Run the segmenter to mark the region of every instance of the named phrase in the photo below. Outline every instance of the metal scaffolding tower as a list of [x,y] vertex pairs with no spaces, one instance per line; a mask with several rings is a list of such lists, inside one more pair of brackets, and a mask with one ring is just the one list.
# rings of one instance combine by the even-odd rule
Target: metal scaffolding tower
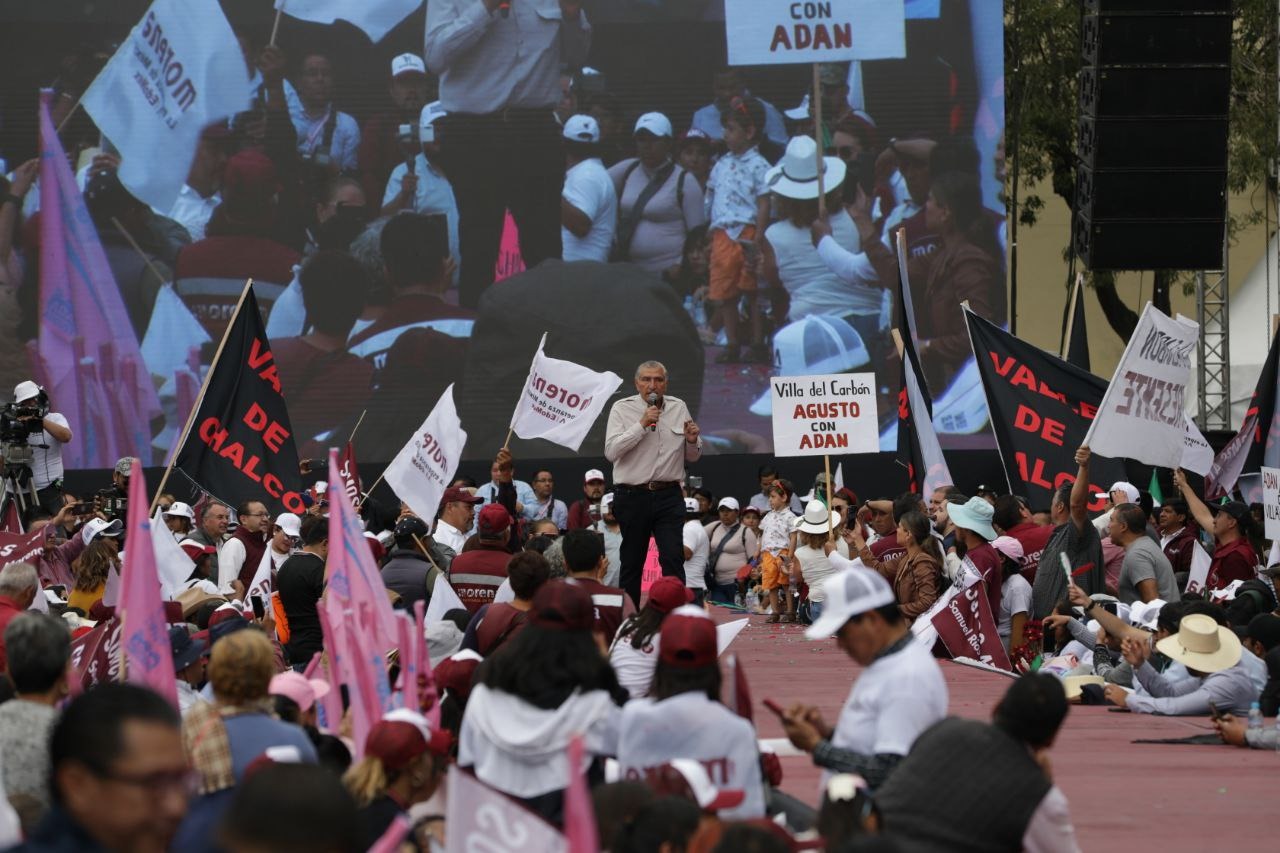
[[1201,431],[1229,431],[1233,428],[1231,422],[1230,361],[1228,302],[1229,298],[1226,254],[1224,249],[1224,270],[1197,272],[1197,318],[1201,330],[1197,352],[1197,376],[1200,393],[1197,422]]

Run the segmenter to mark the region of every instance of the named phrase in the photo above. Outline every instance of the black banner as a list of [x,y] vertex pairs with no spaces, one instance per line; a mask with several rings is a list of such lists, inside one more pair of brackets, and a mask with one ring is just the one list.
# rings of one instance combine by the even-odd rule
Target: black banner
[[[897,455],[899,463],[905,467],[907,474],[907,491],[918,494],[923,494],[928,465],[917,432],[917,418],[932,424],[931,400],[919,366],[910,333],[902,336],[901,372],[898,402]],[[908,384],[908,370],[914,375],[925,411],[917,412],[913,410]]]
[[[991,414],[991,422],[1011,490],[1026,497],[1034,510],[1049,510],[1055,488],[1074,482],[1077,469],[1073,456],[1084,439],[1107,386],[1107,382],[1017,338],[966,310],[965,316]],[[1089,511],[1101,511],[1104,501],[1091,496],[1126,478],[1122,461],[1092,456]]]
[[174,467],[211,495],[234,506],[245,500],[261,500],[273,515],[285,511],[300,514],[306,511],[301,499],[298,455],[276,365],[251,286],[230,325],[221,354],[211,367],[207,385],[188,433],[174,460]]
[[1275,417],[1278,387],[1280,380],[1280,335],[1275,335],[1273,339],[1249,406],[1246,412],[1246,424],[1250,415],[1256,418],[1252,441],[1242,469],[1244,474],[1258,474],[1263,466],[1280,468],[1280,424]]

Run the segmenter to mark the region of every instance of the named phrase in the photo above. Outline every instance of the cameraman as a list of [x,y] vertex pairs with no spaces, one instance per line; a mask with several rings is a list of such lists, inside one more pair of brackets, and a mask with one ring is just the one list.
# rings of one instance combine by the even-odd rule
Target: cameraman
[[[62,414],[49,411],[49,401],[46,392],[32,380],[20,382],[15,388],[14,393],[17,420],[31,426],[33,430],[27,437],[27,444],[32,447],[31,482],[36,491],[38,505],[52,516],[62,508],[62,485],[63,475],[62,446],[71,441],[72,433],[67,420]],[[40,424],[40,430],[33,427],[37,420]]]
[[124,520],[127,514],[127,501],[129,490],[129,481],[134,461],[134,457],[121,457],[115,464],[112,475],[112,487],[97,492],[94,499],[94,510],[109,520],[119,519]]

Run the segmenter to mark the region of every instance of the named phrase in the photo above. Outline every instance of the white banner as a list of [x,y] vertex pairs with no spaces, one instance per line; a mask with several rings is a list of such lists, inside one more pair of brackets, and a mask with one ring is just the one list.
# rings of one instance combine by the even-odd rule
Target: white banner
[[1280,469],[1263,466],[1261,470],[1262,494],[1262,504],[1264,513],[1265,537],[1273,541],[1280,540]]
[[552,358],[545,355],[546,334],[544,333],[534,357],[527,380],[512,416],[510,427],[521,439],[541,438],[577,451],[609,399],[622,383],[622,379],[611,371],[600,373],[566,360]]
[[1191,354],[1196,347],[1199,331],[1198,324],[1183,317],[1170,318],[1148,302],[1107,389],[1084,441],[1094,454],[1115,459],[1128,458],[1151,465],[1172,468],[1182,465],[1186,435],[1184,413],[1187,390],[1191,377]]
[[1181,464],[1181,468],[1204,476],[1209,472],[1213,464],[1215,455],[1212,447],[1200,431],[1189,414],[1184,413],[1185,430],[1184,447]]
[[774,456],[799,456],[879,452],[879,442],[874,373],[860,373],[781,377],[771,377]]
[[542,853],[562,853],[568,849],[565,837],[549,824],[505,795],[486,786],[472,775],[454,766],[449,769],[446,820],[448,827],[446,853],[482,853],[521,850]]
[[905,58],[905,21],[904,0],[817,0],[813,2],[793,2],[789,0],[725,0],[725,18],[729,65],[779,64]]
[[151,542],[161,588],[161,598],[167,600],[172,600],[182,591],[195,568],[195,563],[180,546],[177,540],[166,526],[162,511],[158,505],[151,519],[153,533]]
[[1193,553],[1185,593],[1190,594],[1203,592],[1212,560],[1206,549],[1197,542],[1193,544]]
[[271,543],[269,541],[257,568],[246,589],[244,601],[248,604],[251,596],[256,595],[261,596],[265,602],[272,594],[272,572],[273,564]]
[[81,103],[102,133],[121,153],[120,180],[133,196],[159,211],[171,209],[186,180],[201,132],[207,125],[248,108],[249,78],[241,48],[217,0],[156,0],[81,98]]
[[374,43],[381,41],[387,33],[423,4],[424,0],[275,0],[275,8],[292,18],[323,24],[331,24],[338,20],[343,20],[364,31]]
[[388,466],[383,477],[399,498],[424,520],[435,519],[441,499],[455,473],[466,438],[457,413],[453,392],[452,384],[443,393],[428,417]]

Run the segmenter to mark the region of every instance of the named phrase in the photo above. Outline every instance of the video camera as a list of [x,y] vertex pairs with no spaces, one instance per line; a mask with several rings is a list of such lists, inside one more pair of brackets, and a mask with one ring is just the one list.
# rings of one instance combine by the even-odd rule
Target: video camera
[[123,521],[127,520],[128,499],[126,491],[113,487],[96,492],[93,501],[93,510],[101,514],[109,521],[117,519]]
[[15,402],[7,405],[0,409],[0,444],[9,444],[27,445],[29,435],[39,434],[43,429],[43,419],[49,412],[48,397],[43,391],[32,401],[26,401],[22,404]]

